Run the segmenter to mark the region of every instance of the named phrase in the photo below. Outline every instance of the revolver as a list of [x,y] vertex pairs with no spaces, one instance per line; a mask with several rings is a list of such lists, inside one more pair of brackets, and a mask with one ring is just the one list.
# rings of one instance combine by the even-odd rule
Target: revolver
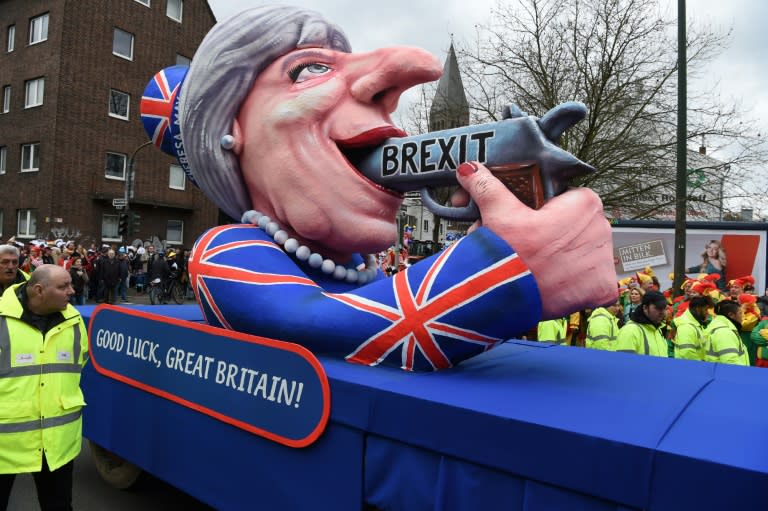
[[472,201],[465,207],[452,207],[438,204],[430,193],[430,188],[457,184],[456,168],[465,161],[478,161],[484,164],[524,203],[532,208],[538,209],[549,199],[565,191],[570,179],[592,173],[594,169],[557,145],[562,134],[585,117],[587,112],[586,106],[578,102],[566,102],[555,107],[539,118],[525,114],[515,104],[505,107],[500,121],[445,130],[401,138],[390,138],[374,149],[356,152],[347,156],[358,170],[369,179],[386,188],[400,192],[419,191],[424,206],[436,215],[448,219],[470,221],[480,218],[479,210]]

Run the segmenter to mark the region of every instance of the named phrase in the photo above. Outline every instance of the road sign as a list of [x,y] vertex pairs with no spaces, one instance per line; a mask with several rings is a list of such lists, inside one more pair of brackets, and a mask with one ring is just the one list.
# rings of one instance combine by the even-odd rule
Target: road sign
[[112,201],[112,205],[115,207],[122,207],[126,206],[126,199],[124,198],[113,198]]

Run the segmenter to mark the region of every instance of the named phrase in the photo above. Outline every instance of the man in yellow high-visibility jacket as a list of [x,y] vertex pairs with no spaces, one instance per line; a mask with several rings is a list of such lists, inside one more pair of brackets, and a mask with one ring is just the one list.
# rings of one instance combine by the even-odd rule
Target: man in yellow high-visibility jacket
[[729,300],[723,300],[717,304],[715,311],[717,315],[712,319],[705,332],[707,341],[705,357],[705,361],[750,366],[749,356],[739,333],[743,318],[743,313],[740,305],[737,301]]
[[542,321],[538,323],[537,330],[537,337],[538,341],[553,342],[556,344],[569,344],[569,339],[567,338],[568,326],[568,318],[557,318],[557,319]]
[[587,329],[585,343],[586,348],[599,349],[609,351],[615,350],[617,337],[619,331],[618,320],[618,315],[622,309],[622,305],[618,302],[607,307],[600,307],[594,310],[587,320]]
[[711,298],[703,296],[695,296],[690,300],[688,308],[684,313],[673,320],[676,328],[674,342],[674,354],[675,358],[704,361],[705,357],[706,345],[705,330],[711,305]]
[[37,267],[27,282],[9,287],[0,298],[0,508],[5,510],[16,473],[33,472],[41,510],[71,510],[73,460],[80,453],[82,437],[81,407],[85,405],[80,386],[80,372],[87,358],[87,332],[80,313],[68,303],[74,293],[69,272],[59,265],[46,264]]
[[662,357],[668,357],[668,345],[660,330],[666,316],[667,302],[663,294],[657,291],[652,290],[645,293],[640,306],[631,313],[629,322],[620,329],[615,351],[641,354]]

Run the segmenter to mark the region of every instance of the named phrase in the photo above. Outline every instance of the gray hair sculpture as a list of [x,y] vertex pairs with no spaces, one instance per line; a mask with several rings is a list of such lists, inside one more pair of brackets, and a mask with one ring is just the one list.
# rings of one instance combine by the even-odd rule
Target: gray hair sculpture
[[195,55],[181,90],[179,122],[187,160],[195,181],[204,193],[232,218],[239,219],[243,213],[251,208],[249,195],[243,182],[237,157],[221,147],[221,138],[228,133],[243,101],[250,91],[255,78],[275,59],[297,48],[320,47],[345,52],[352,51],[348,41],[340,28],[313,11],[287,6],[261,6],[240,13],[214,26],[204,39]]

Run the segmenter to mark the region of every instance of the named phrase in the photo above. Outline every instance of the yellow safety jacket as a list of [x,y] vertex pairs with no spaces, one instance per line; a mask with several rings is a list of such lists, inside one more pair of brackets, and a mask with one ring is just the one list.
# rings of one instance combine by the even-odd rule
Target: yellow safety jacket
[[705,349],[706,341],[704,328],[693,315],[690,310],[686,310],[683,314],[674,319],[676,330],[674,342],[674,358],[703,361],[705,358]]
[[585,344],[587,348],[598,349],[613,351],[615,348],[618,331],[618,318],[603,307],[594,310],[587,321],[587,327],[586,340]]
[[658,327],[651,324],[638,323],[631,320],[619,330],[619,334],[615,351],[641,354],[662,357],[668,357],[668,345]]
[[556,319],[539,322],[537,329],[537,338],[539,341],[552,342],[559,344],[568,344],[568,340],[566,337],[568,325],[568,321],[567,318],[560,318]]
[[81,449],[82,432],[81,409],[85,404],[79,384],[81,370],[87,358],[87,332],[80,313],[70,305],[62,312],[63,321],[52,327],[44,336],[37,328],[21,320],[23,309],[15,291],[24,284],[17,284],[6,290],[0,298],[0,474],[35,472],[42,470],[43,453],[52,472],[76,457]]
[[727,363],[748,366],[750,365],[748,353],[742,341],[737,328],[726,316],[715,316],[706,329],[707,344],[706,349],[705,360],[711,362]]

